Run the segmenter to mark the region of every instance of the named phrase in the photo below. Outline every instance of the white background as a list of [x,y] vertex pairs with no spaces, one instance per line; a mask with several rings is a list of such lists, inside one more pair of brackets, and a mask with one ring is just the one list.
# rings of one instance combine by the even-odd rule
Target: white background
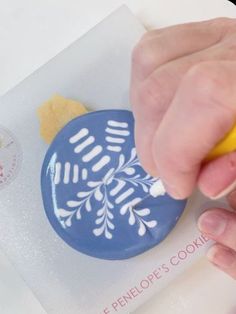
[[[212,18],[218,16],[229,16],[236,17],[236,9],[230,2],[221,0],[107,0],[0,0],[0,94],[3,94],[74,41],[121,4],[126,3],[133,12],[148,28],[155,28],[177,23]],[[178,314],[197,313],[208,314],[212,313],[219,314],[236,314],[236,303],[235,292],[236,284],[230,279],[213,268],[206,261],[202,261],[177,279],[171,286],[140,309],[137,313],[142,314],[156,313],[163,314]],[[0,255],[0,314],[33,314],[45,313],[4,257]]]

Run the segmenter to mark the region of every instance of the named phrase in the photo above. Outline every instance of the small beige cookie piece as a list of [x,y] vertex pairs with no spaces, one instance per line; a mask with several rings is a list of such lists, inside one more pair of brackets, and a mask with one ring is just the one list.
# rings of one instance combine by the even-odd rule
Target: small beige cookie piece
[[46,143],[50,144],[58,132],[70,121],[75,118],[88,112],[86,108],[79,102],[71,99],[67,99],[59,95],[54,95],[53,97],[39,107],[37,111],[40,123],[40,133],[42,137]]

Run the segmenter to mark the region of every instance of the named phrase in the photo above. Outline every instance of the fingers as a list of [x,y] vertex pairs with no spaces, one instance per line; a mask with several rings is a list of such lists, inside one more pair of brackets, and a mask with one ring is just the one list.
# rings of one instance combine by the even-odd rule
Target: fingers
[[[202,191],[213,198],[218,197],[232,189],[236,178],[236,153],[230,154],[202,167],[202,161],[207,154],[232,126],[236,119],[236,74],[236,57],[235,53],[236,39],[236,20],[224,19],[217,20],[172,27],[151,32],[145,35],[135,50],[133,55],[131,89],[131,100],[136,121],[135,130],[136,146],[142,164],[151,174],[160,176],[164,182],[169,193],[175,198],[182,199],[190,195],[197,180]],[[236,214],[218,208],[204,213],[199,220],[199,227],[204,234],[218,242],[209,252],[209,259],[216,265],[236,279]],[[228,197],[232,207],[236,207],[235,196]]]
[[[168,106],[175,95],[176,91],[179,86],[181,81],[183,78],[191,68],[204,62],[223,61],[225,60],[230,61],[236,61],[236,55],[231,42],[225,41],[212,47],[190,55],[174,60],[163,65],[158,68],[145,80],[139,84],[139,88],[133,91],[133,100],[134,104],[133,109],[135,115],[136,121],[141,123],[143,120],[143,116],[147,116],[150,120],[155,117],[160,123],[162,117],[160,115],[164,115],[168,108]],[[234,41],[236,46],[236,35],[234,35]],[[220,76],[219,70],[216,69],[216,70]],[[232,76],[235,75],[231,73]]]
[[219,244],[215,244],[208,252],[207,256],[210,262],[211,262],[230,276],[235,279],[236,279],[236,252],[224,246]]
[[[175,95],[181,81],[190,68],[201,61],[212,60],[223,60],[221,59],[235,60],[236,56],[233,47],[230,42],[220,43],[230,32],[229,29],[235,29],[236,21],[229,19],[217,19],[201,23],[194,23],[172,27],[151,32],[145,36],[134,52],[133,59],[131,86],[131,100],[135,117],[135,135],[137,151],[141,162],[145,169],[152,175],[159,175],[153,155],[150,151],[155,133],[168,109]],[[148,79],[142,79],[148,75]],[[216,44],[219,40],[220,44]],[[196,174],[198,169],[195,169]]]
[[210,238],[223,245],[235,251],[236,251],[236,214],[232,212],[223,209],[219,209],[215,208],[217,209],[212,209],[207,211],[202,214],[198,221],[198,226],[201,232],[205,234]]
[[203,22],[189,23],[150,32],[143,36],[143,38],[135,48],[132,55],[133,71],[133,75],[135,79],[142,80],[152,73],[153,71],[161,65],[170,61],[193,53],[209,47],[219,42],[226,32],[226,31],[234,22],[234,20],[225,18],[220,18]]
[[133,106],[133,111],[135,116],[136,128],[136,141],[137,151],[141,162],[147,171],[152,174],[157,174],[157,169],[156,169],[152,154],[150,154],[150,150],[152,139],[171,103],[175,95],[181,81],[188,71],[194,66],[198,64],[202,61],[217,60],[236,60],[236,54],[232,52],[232,48],[228,42],[225,42],[202,51],[173,61],[161,66],[152,73],[146,80],[139,84],[139,86],[131,89],[131,99]]
[[211,239],[217,242],[213,247],[209,250],[207,255],[209,260],[215,265],[231,276],[232,278],[236,279],[236,214],[227,210],[221,209],[211,209],[203,213],[200,217],[198,221],[198,226],[201,232]]
[[[226,195],[232,191],[236,188],[236,152],[233,152],[215,160],[204,166],[202,170],[198,179],[198,185],[202,193],[206,195],[212,199],[217,199],[222,197]],[[234,207],[236,204],[236,199],[232,195],[230,199],[232,204],[234,201]]]
[[215,19],[193,22],[185,23],[177,25],[173,25],[163,28],[162,28],[151,30],[144,34],[141,40],[145,40],[147,39],[154,38],[160,34],[160,33],[164,33],[171,32],[177,28],[180,30],[192,29],[196,29],[198,26],[205,25],[205,28],[211,26],[215,28],[219,28],[219,30],[223,28],[224,30],[223,32],[227,31],[229,27],[234,26],[235,24],[236,19],[232,18],[223,17],[219,17],[217,18],[213,18]]
[[191,69],[183,79],[176,94],[155,135],[153,141],[152,152],[156,168],[167,187],[167,191],[174,197],[178,199],[188,197],[191,193],[194,187],[202,161],[207,154],[232,126],[236,118],[236,94],[233,86],[236,86],[236,62],[225,62],[210,62],[202,63]]
[[[153,139],[154,134],[157,127],[157,122],[153,119],[148,119],[150,120],[144,118],[144,119],[143,123],[139,124],[140,123],[135,123],[135,144],[139,160],[142,166],[150,175],[158,177],[159,175],[156,169],[156,165],[154,159],[152,155],[151,150]],[[146,120],[146,124],[145,126],[145,122]]]

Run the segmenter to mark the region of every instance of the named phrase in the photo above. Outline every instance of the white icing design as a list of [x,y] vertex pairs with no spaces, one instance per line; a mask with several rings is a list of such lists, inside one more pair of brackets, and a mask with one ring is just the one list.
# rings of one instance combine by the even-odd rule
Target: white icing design
[[109,163],[111,159],[110,156],[106,155],[104,156],[92,167],[92,171],[95,172],[99,171],[100,170]]
[[150,189],[149,192],[153,197],[162,196],[160,195],[165,195],[166,193],[165,187],[164,186],[161,180],[159,180],[153,184]]
[[63,180],[64,184],[68,184],[70,180],[70,170],[71,166],[69,162],[66,162],[64,166],[64,178]]
[[82,171],[82,180],[87,180],[88,174],[88,173],[87,169],[83,168]]
[[134,193],[134,189],[132,188],[130,188],[118,197],[115,199],[115,203],[118,204],[119,204],[129,197],[131,195]]
[[67,162],[66,161],[64,165],[60,162],[56,162],[55,164],[55,168],[53,181],[55,185],[57,185],[63,183],[63,184],[76,183],[79,181],[79,167],[77,164],[73,165],[70,164],[72,163]]
[[95,142],[95,140],[94,136],[91,136],[89,137],[80,144],[75,147],[74,151],[75,153],[79,153],[81,152],[88,146]]
[[[106,146],[107,150],[118,153],[119,152],[121,152],[122,148],[122,146],[116,144],[124,144],[125,142],[125,138],[130,135],[130,133],[128,129],[128,123],[124,122],[115,121],[113,120],[109,120],[107,123],[108,127],[105,129],[106,133],[113,135],[115,136],[106,136],[105,140],[110,144]],[[116,137],[116,135],[118,136],[120,137]]]
[[55,167],[55,171],[54,182],[56,185],[60,183],[61,179],[61,164],[60,162],[56,162]]
[[128,123],[124,122],[121,122],[112,120],[108,120],[107,124],[109,124],[107,125],[113,127],[128,128]]
[[89,130],[86,128],[81,129],[77,134],[76,134],[69,139],[69,141],[72,145],[73,144],[77,142],[89,134]]
[[96,146],[88,153],[82,157],[83,162],[89,162],[101,153],[102,151],[103,150],[101,145],[98,145]]
[[108,145],[107,148],[109,151],[118,152],[119,152],[123,149],[119,146],[112,146]]
[[121,180],[117,180],[117,184],[116,187],[111,190],[110,193],[111,196],[116,196],[122,189],[126,184],[127,183]]
[[135,198],[131,201],[127,203],[121,207],[120,212],[121,215],[125,215],[128,210],[131,206],[133,209],[136,205],[142,201],[142,198],[138,197]]
[[125,139],[121,138],[114,137],[108,136],[104,139],[106,139],[106,141],[110,143],[121,144],[125,143]]
[[74,165],[73,170],[73,183],[78,183],[79,179],[79,166],[78,165]]
[[[111,159],[108,155],[102,156],[98,156],[102,154],[103,150],[102,146],[100,145],[96,145],[96,141],[94,136],[89,134],[90,133],[88,129],[87,128],[83,128],[77,133],[68,140],[72,144],[77,144],[74,148],[74,152],[77,154],[83,153],[82,160],[85,163],[93,162],[93,165],[89,165],[89,169],[91,168],[93,172],[97,172],[103,169],[103,167],[107,165],[110,161]],[[82,180],[86,180],[88,175],[87,170],[82,169]]]
[[104,130],[108,133],[114,135],[125,136],[129,136],[130,134],[131,133],[127,130],[125,130],[113,129],[108,127]]
[[98,217],[95,222],[96,225],[98,225],[98,227],[94,229],[93,230],[94,235],[97,237],[102,235],[103,233],[107,239],[112,239],[112,234],[110,231],[115,229],[115,228],[114,224],[111,221],[113,220],[114,216],[111,212],[111,211],[114,207],[112,203],[108,200],[107,196],[107,192],[105,188],[104,192],[104,196],[102,204],[102,206],[97,212],[97,217]]
[[147,220],[147,218],[146,217],[150,215],[150,209],[146,208],[140,209],[135,209],[135,205],[136,205],[143,199],[139,198],[135,198],[130,202],[122,207],[120,211],[120,215],[125,215],[128,211],[129,215],[129,219],[128,221],[131,226],[136,224],[137,222],[139,229],[138,227],[138,232],[139,236],[144,236],[148,228],[151,229],[157,226],[157,221],[155,220]]
[[[134,198],[132,202],[127,201],[134,192],[136,187],[141,187],[144,192],[149,192],[150,188],[157,179],[145,174],[144,176],[136,172],[137,167],[141,167],[134,147],[131,151],[130,157],[126,160],[124,154],[120,154],[118,164],[116,168],[109,169],[102,179],[99,181],[87,181],[87,190],[78,192],[76,199],[72,199],[66,202],[65,207],[55,210],[55,214],[58,218],[64,228],[68,228],[72,226],[74,220],[78,220],[82,219],[83,211],[88,213],[92,211],[94,202],[98,203],[100,206],[96,213],[97,217],[94,228],[92,231],[95,237],[103,236],[108,240],[112,239],[115,227],[114,220],[114,203],[120,205],[121,207],[119,214],[122,215],[128,215],[128,222],[130,226],[138,225],[138,235],[143,236],[146,232],[147,229],[154,228],[157,224],[157,220],[148,220],[148,216],[150,215],[150,210],[146,208],[142,209],[137,209],[134,205],[141,201],[141,198]],[[93,167],[95,167],[94,171],[98,171],[108,163],[110,157],[105,155]],[[83,168],[81,171],[81,176],[83,180],[87,180],[89,174],[87,169]],[[73,182],[79,172],[79,169],[73,165]],[[116,183],[114,187],[114,182]]]

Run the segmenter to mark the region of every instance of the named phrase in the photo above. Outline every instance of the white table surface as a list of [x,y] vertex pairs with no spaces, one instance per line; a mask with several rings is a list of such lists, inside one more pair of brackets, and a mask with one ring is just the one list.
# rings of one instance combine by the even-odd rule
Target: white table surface
[[[107,0],[0,0],[0,92],[0,96],[34,71],[83,34],[121,4],[126,3],[148,28],[155,28],[187,21],[207,19],[219,16],[227,16],[236,17],[236,8],[229,1],[221,0]],[[136,312],[136,314],[179,314],[195,313],[208,314],[236,314],[235,282],[209,265],[206,261],[202,260],[175,281],[159,295],[155,297]],[[2,253],[0,253],[0,314],[45,314],[45,312]]]

